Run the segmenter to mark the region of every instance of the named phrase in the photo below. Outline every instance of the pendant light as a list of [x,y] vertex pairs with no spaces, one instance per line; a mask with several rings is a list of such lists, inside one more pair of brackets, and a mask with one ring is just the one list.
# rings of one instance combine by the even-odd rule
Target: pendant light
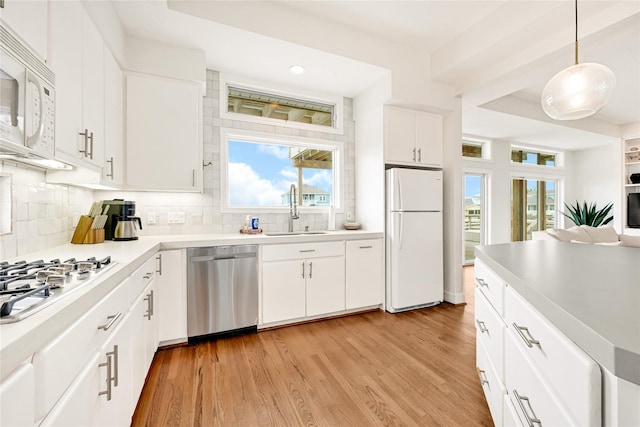
[[612,71],[603,65],[595,63],[578,64],[578,23],[577,0],[575,0],[575,64],[559,72],[548,82],[542,92],[541,101],[543,109],[547,115],[556,120],[574,120],[584,118],[594,114],[606,105],[616,85],[616,80]]

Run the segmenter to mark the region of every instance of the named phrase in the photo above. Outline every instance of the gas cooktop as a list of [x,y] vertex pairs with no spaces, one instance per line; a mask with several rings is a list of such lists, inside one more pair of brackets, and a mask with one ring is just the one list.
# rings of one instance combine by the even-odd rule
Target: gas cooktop
[[12,263],[0,262],[0,324],[19,321],[49,306],[75,290],[90,282],[97,276],[116,264],[109,256],[99,260],[94,257],[84,260],[77,260],[73,258],[63,261],[56,259],[50,261],[38,260],[28,262],[22,261]]

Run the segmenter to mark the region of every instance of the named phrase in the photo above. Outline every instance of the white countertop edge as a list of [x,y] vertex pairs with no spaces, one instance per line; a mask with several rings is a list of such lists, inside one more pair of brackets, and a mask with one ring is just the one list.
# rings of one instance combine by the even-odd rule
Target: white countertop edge
[[[108,242],[92,245],[80,245],[68,244],[8,259],[9,262],[38,259],[48,260],[58,257],[63,261],[72,257],[79,259],[93,256],[100,258],[110,255],[116,264],[93,282],[40,311],[18,322],[0,325],[0,379],[3,379],[26,360],[30,360],[33,354],[44,346],[54,337],[60,334],[88,310],[139,268],[150,257],[159,251],[195,247],[247,244],[277,244],[384,238],[384,233],[364,230],[337,230],[319,234],[273,236],[259,235],[243,235],[239,233],[231,233],[188,235],[142,236],[138,240],[122,242]],[[71,310],[64,309],[73,305]]]

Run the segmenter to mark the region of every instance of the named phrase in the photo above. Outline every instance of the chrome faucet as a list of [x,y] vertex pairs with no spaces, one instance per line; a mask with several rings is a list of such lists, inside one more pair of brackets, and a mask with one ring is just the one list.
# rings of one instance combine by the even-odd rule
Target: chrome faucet
[[293,232],[293,220],[299,219],[297,208],[297,201],[296,188],[295,184],[291,184],[290,189],[289,197],[290,205],[290,213],[288,223],[288,232]]

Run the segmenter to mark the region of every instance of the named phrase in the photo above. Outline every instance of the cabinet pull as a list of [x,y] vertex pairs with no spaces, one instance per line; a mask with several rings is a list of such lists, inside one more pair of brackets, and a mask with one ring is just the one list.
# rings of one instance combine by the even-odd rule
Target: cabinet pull
[[150,320],[153,314],[153,290],[151,290],[149,294],[148,293],[144,299],[148,304],[147,312],[146,312],[143,317],[147,317],[148,320]]
[[98,326],[98,330],[102,329],[102,330],[106,331],[112,327],[114,323],[118,320],[122,313],[121,312],[117,313],[119,314],[107,316],[107,320],[111,320],[106,324]]
[[196,183],[196,170],[194,169],[192,169],[192,186],[195,187]]
[[483,279],[481,278],[476,278],[476,283],[481,287],[489,287],[488,283]]
[[421,162],[421,149],[418,149],[418,162]]
[[[524,327],[517,325],[514,321],[513,326],[514,326],[516,331],[525,342],[527,346],[531,348],[533,343],[539,346],[540,346],[540,342],[539,341],[534,339],[531,334],[527,327]],[[524,332],[526,332],[529,337],[525,336]]]
[[358,248],[363,249],[369,249],[373,247],[370,245],[366,245],[368,246],[361,246]]
[[413,148],[413,161],[416,161],[416,148]]
[[[533,409],[530,402],[529,398],[524,396],[520,396],[514,388],[513,392],[520,407],[527,421],[528,427],[534,427],[534,425],[542,426],[541,420],[537,418]],[[523,402],[526,401],[528,407],[532,415],[528,413]]]
[[486,377],[486,373],[485,371],[480,369],[481,368],[476,368],[482,386],[486,384],[487,384],[488,386],[489,382]]
[[309,249],[307,250],[301,250],[298,252],[302,253],[306,253],[315,252],[315,249]]
[[88,147],[88,136],[89,134],[88,129],[85,129],[84,132],[78,134],[84,136],[84,150],[79,150],[80,154],[81,152],[86,158],[89,154]]
[[477,319],[476,320],[476,324],[477,324],[479,329],[481,333],[484,333],[489,331],[486,327],[485,323],[484,322]]
[[156,257],[157,263],[157,267],[158,265],[156,272],[157,273],[161,276],[162,276],[162,254],[158,254]]
[[92,131],[88,137],[88,138],[90,142],[89,146],[90,148],[90,150],[88,154],[90,159],[93,160],[94,146],[94,135]]
[[312,267],[313,263],[311,262],[309,262],[309,277],[311,280],[312,276]]
[[305,276],[305,262],[302,262],[302,277],[304,280]]
[[109,157],[111,158],[105,162],[110,164],[110,173],[107,173],[106,176],[111,178],[112,180],[114,177],[114,172],[113,157]]
[[117,387],[118,385],[118,376],[119,378],[118,371],[119,373],[118,366],[118,358],[119,360],[118,351],[118,345],[114,345],[113,347],[113,351],[109,352],[106,353],[107,357],[112,357],[113,359],[113,373],[114,375],[109,379],[114,381],[113,382],[114,386]]
[[107,359],[105,363],[100,363],[98,366],[99,368],[106,367],[106,391],[99,391],[98,396],[106,395],[107,401],[111,400],[112,389],[111,385],[112,377],[112,361],[111,357],[107,354]]

